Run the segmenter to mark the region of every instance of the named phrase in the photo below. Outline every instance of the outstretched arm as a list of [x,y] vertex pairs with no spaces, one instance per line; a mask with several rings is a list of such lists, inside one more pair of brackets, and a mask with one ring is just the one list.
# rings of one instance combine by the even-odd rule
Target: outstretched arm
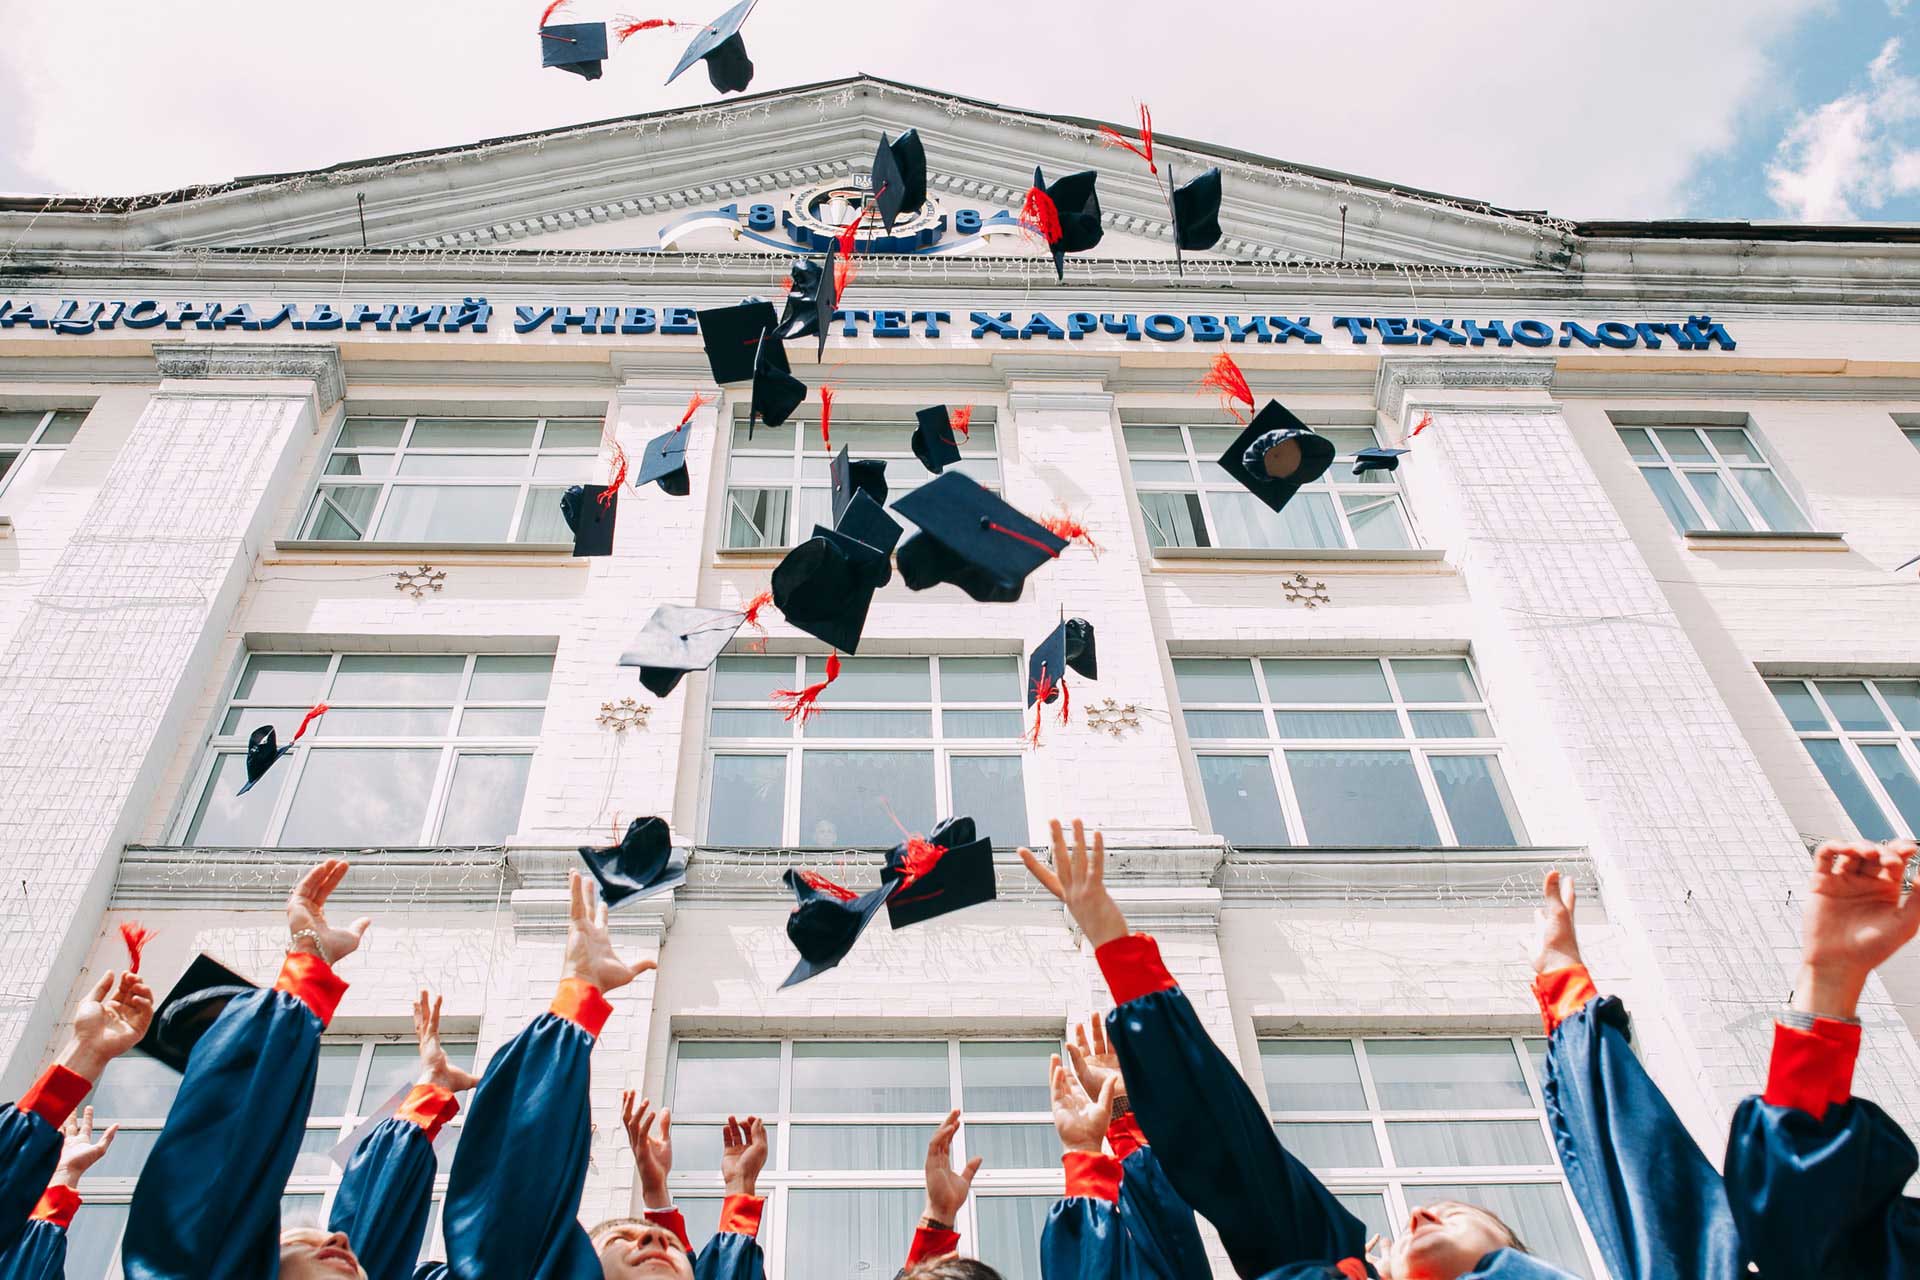
[[1118,1076],[1106,1077],[1097,1096],[1090,1096],[1056,1054],[1050,1064],[1052,1115],[1062,1148],[1067,1193],[1051,1210],[1041,1238],[1042,1275],[1048,1280],[1116,1280],[1128,1255],[1127,1241],[1117,1211],[1121,1174],[1119,1161],[1102,1150],[1102,1141],[1110,1123]]
[[983,1162],[983,1157],[973,1156],[961,1171],[952,1167],[952,1144],[960,1126],[961,1112],[955,1108],[936,1130],[928,1145],[925,1163],[925,1208],[915,1230],[901,1276],[923,1262],[957,1253],[961,1234],[954,1228],[959,1213],[968,1198],[973,1180]]
[[96,1140],[93,1133],[94,1117],[92,1106],[77,1115],[69,1116],[62,1128],[64,1142],[53,1177],[37,1204],[25,1231],[0,1257],[0,1280],[63,1280],[67,1250],[67,1230],[82,1201],[78,1189],[82,1175],[105,1155],[119,1130],[115,1124]]
[[769,1145],[765,1126],[758,1117],[737,1118],[730,1116],[723,1130],[722,1171],[725,1197],[716,1231],[694,1260],[696,1280],[761,1280],[764,1274],[764,1256],[756,1238],[766,1201],[757,1194],[757,1178],[768,1157]]

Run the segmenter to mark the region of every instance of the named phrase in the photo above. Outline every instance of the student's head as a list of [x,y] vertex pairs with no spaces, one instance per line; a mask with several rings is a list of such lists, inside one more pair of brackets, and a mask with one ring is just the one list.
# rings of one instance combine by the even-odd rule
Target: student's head
[[1395,1280],[1452,1280],[1469,1272],[1482,1257],[1503,1247],[1528,1252],[1514,1230],[1488,1210],[1461,1202],[1441,1200],[1414,1209],[1405,1230],[1389,1248],[1385,1274]]
[[351,1248],[346,1234],[315,1227],[295,1227],[283,1231],[280,1238],[279,1273],[282,1280],[366,1280],[366,1275]]
[[606,1280],[691,1280],[693,1273],[692,1263],[673,1230],[643,1219],[617,1218],[600,1223],[590,1234]]
[[975,1259],[954,1255],[947,1255],[925,1261],[905,1271],[899,1280],[1003,1280],[1001,1273],[986,1264]]

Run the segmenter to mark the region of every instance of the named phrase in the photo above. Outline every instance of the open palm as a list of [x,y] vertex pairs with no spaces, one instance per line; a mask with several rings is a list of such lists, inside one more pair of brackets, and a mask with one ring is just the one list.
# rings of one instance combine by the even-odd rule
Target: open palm
[[358,948],[371,922],[369,918],[359,918],[346,927],[333,927],[326,918],[325,907],[329,897],[347,874],[351,864],[342,859],[329,859],[311,868],[302,878],[289,896],[287,910],[290,931],[295,935],[311,932],[312,938],[295,937],[295,947],[300,948],[317,938],[320,957],[330,965],[335,964]]
[[605,903],[597,901],[593,883],[576,870],[569,873],[570,896],[570,918],[565,960],[565,976],[584,980],[604,993],[626,986],[641,974],[656,968],[656,962],[650,958],[630,963],[619,957],[612,944],[608,924],[608,912]]
[[1884,845],[1826,842],[1817,849],[1803,925],[1805,965],[1816,970],[1838,970],[1865,976],[1920,933],[1920,892],[1902,896],[1904,870],[1916,851],[1912,841]]

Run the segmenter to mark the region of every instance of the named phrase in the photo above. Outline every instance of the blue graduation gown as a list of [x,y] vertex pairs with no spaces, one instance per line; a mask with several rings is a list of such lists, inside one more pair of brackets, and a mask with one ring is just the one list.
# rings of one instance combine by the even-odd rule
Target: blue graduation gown
[[71,1213],[70,1209],[68,1215],[56,1221],[37,1216],[26,1224],[26,1228],[12,1246],[0,1254],[0,1280],[62,1280],[67,1254],[67,1222]]
[[0,1106],[0,1252],[11,1248],[26,1232],[32,1212],[53,1176],[64,1140],[59,1128],[92,1085],[89,1081],[59,1066],[48,1068],[17,1104]]
[[[381,1121],[356,1148],[346,1168],[330,1214],[329,1229],[346,1235],[369,1280],[409,1280],[419,1274],[430,1274],[435,1264],[418,1263],[431,1212],[433,1183],[438,1169],[430,1131],[408,1115],[404,1105],[401,1113]],[[451,1096],[437,1089],[434,1096],[450,1100]]]
[[[1069,1159],[1067,1195],[1055,1204],[1043,1229],[1040,1253],[1043,1277],[1055,1280],[1210,1280],[1211,1272],[1192,1212],[1167,1180],[1149,1146],[1142,1143],[1122,1161],[1106,1156]],[[1118,1179],[1117,1190],[1107,1179]]]
[[1116,1211],[1132,1252],[1137,1256],[1140,1269],[1167,1280],[1210,1280],[1211,1269],[1192,1208],[1179,1196],[1149,1144],[1143,1142],[1121,1159],[1122,1177]]

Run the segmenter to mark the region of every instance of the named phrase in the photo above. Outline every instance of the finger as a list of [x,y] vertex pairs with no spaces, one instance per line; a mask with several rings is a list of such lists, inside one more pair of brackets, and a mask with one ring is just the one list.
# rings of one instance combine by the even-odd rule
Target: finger
[[1018,851],[1021,860],[1033,877],[1057,899],[1064,900],[1064,890],[1058,878],[1053,871],[1040,862],[1036,855],[1029,848],[1021,847]]
[[349,926],[349,930],[354,936],[357,943],[363,940],[372,922],[371,917],[362,917],[353,921]]
[[1084,1077],[1087,1069],[1087,1056],[1084,1050],[1078,1045],[1070,1042],[1066,1046],[1075,1074]]
[[632,977],[636,978],[645,973],[657,969],[657,961],[650,958],[633,962],[629,967]]
[[969,1189],[977,1172],[983,1164],[983,1157],[976,1156],[969,1159],[960,1176]]
[[1104,884],[1104,864],[1105,860],[1104,837],[1102,832],[1096,831],[1093,838],[1093,852],[1091,868],[1091,878],[1097,884]]
[[321,886],[325,879],[328,863],[322,862],[309,868],[297,883],[290,896],[295,899],[313,901],[322,893]]
[[1104,1019],[1096,1017],[1092,1024],[1094,1049],[1095,1053],[1103,1057],[1110,1053],[1110,1048],[1104,1024]]
[[1820,844],[1816,850],[1814,856],[1816,874],[1833,874],[1836,868],[1835,864],[1844,847],[1837,842],[1825,841]]
[[1550,869],[1545,875],[1543,882],[1542,893],[1543,901],[1549,904],[1559,900],[1561,875],[1557,869]]
[[87,1000],[93,1002],[104,1002],[115,981],[115,974],[113,970],[107,970],[88,993]]
[[1049,823],[1051,840],[1051,857],[1052,865],[1063,887],[1070,889],[1074,882],[1063,826],[1059,820],[1053,819]]
[[1061,1061],[1058,1055],[1053,1055],[1050,1064],[1049,1078],[1052,1102],[1056,1108],[1064,1105],[1069,1099],[1066,1087]]
[[1563,877],[1561,900],[1570,916],[1576,907],[1577,892],[1577,880],[1573,875]]
[[732,1147],[742,1145],[739,1133],[739,1129],[736,1119],[730,1116],[723,1127],[723,1147]]
[[623,1090],[621,1094],[621,1114],[624,1125],[631,1127],[633,1119],[633,1107],[635,1096],[633,1090]]
[[444,996],[436,996],[433,1001],[430,1020],[432,1032],[437,1039],[441,1022]]
[[1117,1077],[1110,1075],[1103,1081],[1097,1101],[1098,1105],[1102,1112],[1111,1115],[1114,1097],[1118,1084]]
[[663,1109],[660,1113],[660,1140],[664,1143],[670,1141],[670,1131],[672,1120],[672,1114],[671,1109]]
[[78,1118],[70,1113],[60,1126],[60,1132],[67,1137],[73,1137],[77,1135],[78,1127]]
[[593,921],[596,928],[602,930],[607,929],[608,915],[608,908],[604,901],[595,902]]
[[108,1127],[97,1144],[97,1149],[103,1155],[112,1144],[120,1129],[119,1123],[114,1123]]
[[1073,842],[1071,858],[1073,879],[1076,884],[1083,882],[1087,878],[1088,867],[1087,847],[1083,820],[1075,818],[1072,823]]
[[79,1136],[84,1141],[91,1142],[92,1138],[94,1122],[94,1109],[90,1105],[82,1109],[79,1125]]
[[570,909],[570,922],[576,927],[585,921],[586,909],[582,891],[583,888],[579,872],[570,870],[569,875]]

